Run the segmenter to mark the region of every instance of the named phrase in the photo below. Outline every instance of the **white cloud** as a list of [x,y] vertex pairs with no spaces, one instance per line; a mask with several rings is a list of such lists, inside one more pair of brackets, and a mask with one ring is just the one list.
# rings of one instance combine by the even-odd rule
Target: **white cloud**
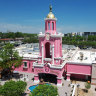
[[43,31],[44,28],[42,28],[37,26],[33,27],[35,26],[27,26],[16,24],[0,24],[0,31],[3,32],[11,31],[12,32],[17,32],[18,31],[26,33],[40,33],[38,32]]
[[[26,26],[18,24],[11,24],[4,23],[0,24],[0,31],[3,32],[12,31],[10,32],[15,32],[19,31],[25,33],[35,33],[44,32],[44,28],[45,26],[42,27],[38,26]],[[95,27],[91,28],[93,27],[83,26],[57,26],[57,32],[67,33],[70,32],[96,32],[96,28]]]
[[58,32],[66,33],[73,32],[96,32],[96,28],[95,27],[91,27],[84,25],[86,26],[59,26],[57,29]]

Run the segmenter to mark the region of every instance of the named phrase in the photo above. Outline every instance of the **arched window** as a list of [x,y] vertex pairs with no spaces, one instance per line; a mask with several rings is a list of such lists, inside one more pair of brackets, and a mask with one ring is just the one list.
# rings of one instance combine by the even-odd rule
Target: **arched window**
[[48,22],[48,30],[50,30],[50,22]]
[[51,58],[50,50],[51,48],[50,47],[50,43],[48,41],[45,45],[45,57],[47,58]]
[[54,22],[52,22],[52,30],[54,30]]

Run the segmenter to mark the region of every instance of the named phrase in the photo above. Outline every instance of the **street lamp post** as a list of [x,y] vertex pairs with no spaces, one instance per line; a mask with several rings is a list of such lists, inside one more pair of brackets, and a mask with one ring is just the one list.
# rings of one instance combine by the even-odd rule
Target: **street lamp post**
[[78,83],[77,88],[78,88],[77,91],[77,96],[79,95],[79,87],[80,85]]

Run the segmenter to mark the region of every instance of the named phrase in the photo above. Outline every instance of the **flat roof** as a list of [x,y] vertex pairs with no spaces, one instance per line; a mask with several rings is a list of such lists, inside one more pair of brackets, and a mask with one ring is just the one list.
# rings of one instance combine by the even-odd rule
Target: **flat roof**
[[[96,61],[95,57],[96,59],[96,52],[94,52],[87,50],[78,50],[74,55],[69,62],[71,63],[71,62],[75,64],[77,63],[78,64],[84,64],[88,65],[94,63],[92,62]],[[81,56],[81,54],[82,54],[82,55]]]
[[[91,66],[92,63],[96,63],[96,51],[93,52],[92,50],[81,50],[78,48],[74,49],[75,50],[71,49],[63,49],[62,51],[63,57],[62,58],[64,62],[68,62],[74,64],[83,64],[87,65],[90,64]],[[30,46],[27,46],[27,44],[23,45],[25,44],[21,45],[20,46],[15,48],[15,51],[16,49],[19,53],[19,55],[24,57],[25,58],[38,58],[39,54],[39,47],[35,46],[36,47],[32,46],[31,47],[32,43]],[[38,45],[37,43],[36,45]]]

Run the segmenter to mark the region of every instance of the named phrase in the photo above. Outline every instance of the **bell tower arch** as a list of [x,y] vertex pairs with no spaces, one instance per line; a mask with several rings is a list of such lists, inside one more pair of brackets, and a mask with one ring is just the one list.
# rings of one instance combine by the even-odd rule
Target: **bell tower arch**
[[45,47],[45,58],[51,58],[50,49],[50,43],[48,42],[46,42]]

